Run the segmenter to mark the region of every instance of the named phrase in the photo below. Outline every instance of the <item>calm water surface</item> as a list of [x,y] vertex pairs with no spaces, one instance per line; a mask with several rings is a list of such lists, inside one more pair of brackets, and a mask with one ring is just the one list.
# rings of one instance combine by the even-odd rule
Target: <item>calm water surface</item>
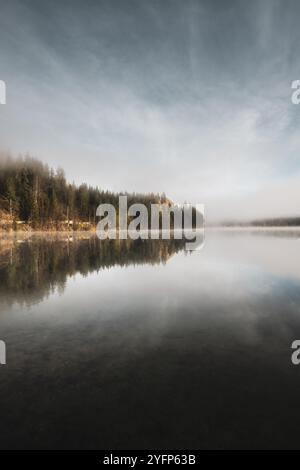
[[7,364],[0,367],[0,448],[32,449],[185,449],[236,448],[299,448],[300,406],[300,368],[291,364],[291,342],[300,338],[300,232],[233,232],[207,231],[204,249],[198,252],[186,253],[182,241],[147,241],[101,242],[92,236],[38,235],[30,237],[2,236],[0,240],[0,338],[7,344]]

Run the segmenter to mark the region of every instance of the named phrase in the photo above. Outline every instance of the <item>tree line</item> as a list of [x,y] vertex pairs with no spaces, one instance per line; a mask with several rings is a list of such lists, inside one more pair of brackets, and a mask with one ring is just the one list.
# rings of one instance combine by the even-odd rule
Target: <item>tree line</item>
[[[1,218],[7,218],[15,225],[19,223],[26,223],[35,228],[49,228],[61,226],[61,224],[72,224],[73,228],[77,226],[96,224],[96,210],[99,204],[106,203],[112,204],[118,210],[118,199],[121,194],[90,186],[85,183],[78,185],[67,182],[63,168],[55,170],[35,158],[27,157],[12,158],[11,156],[0,159],[0,204]],[[127,195],[129,205],[137,202],[145,204],[149,209],[151,204],[161,204],[167,202],[166,194],[155,194],[121,193]]]

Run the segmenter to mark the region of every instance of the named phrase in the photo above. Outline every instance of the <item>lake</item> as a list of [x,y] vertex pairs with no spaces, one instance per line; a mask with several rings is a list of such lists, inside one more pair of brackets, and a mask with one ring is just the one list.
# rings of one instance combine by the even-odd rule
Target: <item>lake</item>
[[5,449],[163,449],[300,448],[298,433],[300,422],[300,367],[291,363],[291,343],[300,337],[300,231],[278,230],[207,230],[203,250],[186,253],[183,240],[100,241],[90,234],[2,235],[0,239],[0,339],[6,341],[7,363],[0,366],[0,448]]

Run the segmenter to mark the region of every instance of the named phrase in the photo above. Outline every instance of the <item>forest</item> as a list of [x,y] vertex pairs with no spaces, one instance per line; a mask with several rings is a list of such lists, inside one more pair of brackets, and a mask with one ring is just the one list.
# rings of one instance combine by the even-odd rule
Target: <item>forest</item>
[[[120,193],[116,193],[90,186],[85,183],[78,185],[67,181],[63,169],[54,170],[47,165],[36,159],[28,156],[16,158],[1,156],[0,161],[0,229],[23,229],[28,228],[45,230],[82,229],[88,230],[96,225],[96,210],[99,204],[106,203],[112,204],[117,210]],[[168,202],[165,194],[154,194],[122,193],[128,196],[128,206],[136,202],[145,204],[149,208],[151,203],[160,204]]]

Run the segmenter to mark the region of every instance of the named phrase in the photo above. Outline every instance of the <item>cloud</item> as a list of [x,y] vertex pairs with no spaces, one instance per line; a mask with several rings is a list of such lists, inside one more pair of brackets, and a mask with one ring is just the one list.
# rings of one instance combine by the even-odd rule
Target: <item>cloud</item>
[[133,1],[121,2],[66,2],[58,6],[50,2],[39,3],[28,0],[24,2],[12,1],[4,7],[0,20],[0,47],[3,78],[8,86],[8,103],[0,115],[1,146],[16,153],[29,152],[54,166],[62,165],[70,180],[83,181],[116,190],[164,191],[175,201],[205,202],[212,218],[222,218],[226,215],[240,217],[248,214],[283,215],[296,210],[296,203],[288,203],[286,194],[299,201],[300,192],[297,188],[299,165],[299,146],[297,133],[300,111],[290,103],[290,87],[292,80],[299,78],[296,64],[297,50],[295,46],[300,34],[297,22],[298,4],[292,1],[288,10],[284,1],[255,1],[248,5],[233,1],[224,3],[217,1],[163,2]]

